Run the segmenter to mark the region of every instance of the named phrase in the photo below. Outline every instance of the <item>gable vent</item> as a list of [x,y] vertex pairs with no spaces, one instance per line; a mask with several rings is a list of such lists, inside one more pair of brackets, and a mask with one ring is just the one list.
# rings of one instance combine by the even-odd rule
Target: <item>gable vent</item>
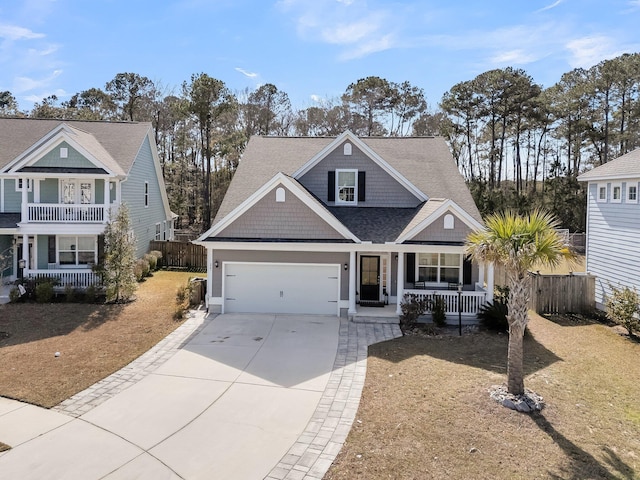
[[60,157],[61,159],[66,158],[68,158],[68,148],[66,147],[61,147],[60,150]]

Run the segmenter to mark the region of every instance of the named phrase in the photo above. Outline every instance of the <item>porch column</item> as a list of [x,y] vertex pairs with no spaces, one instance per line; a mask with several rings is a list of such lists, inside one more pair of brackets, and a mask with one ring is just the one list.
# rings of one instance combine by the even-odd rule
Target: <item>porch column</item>
[[485,264],[483,263],[479,263],[478,268],[478,283],[480,287],[484,288],[485,280]]
[[[22,222],[28,222],[28,181],[25,177],[21,179],[23,188],[22,189],[22,199],[21,197],[22,205]],[[15,182],[21,181],[16,179]]]
[[493,263],[489,263],[487,271],[487,301],[493,301],[494,295],[494,265]]
[[28,234],[24,234],[23,237],[23,245],[22,260],[24,260],[24,264],[25,264],[24,270],[28,270],[31,268],[29,264],[29,238]]
[[404,270],[404,253],[400,252],[398,253],[397,278],[397,307],[396,314],[401,316],[402,312],[401,307],[402,301],[404,294],[404,279],[405,275]]
[[351,250],[349,260],[349,300],[348,315],[355,315],[356,313],[356,252]]
[[110,219],[109,217],[110,195],[111,195],[110,188],[111,184],[109,179],[104,179],[104,194],[103,203],[104,207],[103,218],[103,222],[107,223]]

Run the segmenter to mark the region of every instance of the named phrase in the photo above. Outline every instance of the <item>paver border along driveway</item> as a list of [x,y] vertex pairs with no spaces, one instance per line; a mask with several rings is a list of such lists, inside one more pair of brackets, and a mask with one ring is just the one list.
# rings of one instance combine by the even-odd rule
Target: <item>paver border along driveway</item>
[[[150,351],[128,366],[50,411],[0,398],[0,432],[11,432],[3,441],[13,445],[13,449],[0,455],[0,470],[3,478],[166,479],[232,478],[237,479],[318,479],[322,477],[339,451],[355,417],[366,370],[367,345],[402,335],[397,325],[355,323],[334,317],[237,314],[205,317],[201,311]],[[181,341],[192,332],[187,343]]]

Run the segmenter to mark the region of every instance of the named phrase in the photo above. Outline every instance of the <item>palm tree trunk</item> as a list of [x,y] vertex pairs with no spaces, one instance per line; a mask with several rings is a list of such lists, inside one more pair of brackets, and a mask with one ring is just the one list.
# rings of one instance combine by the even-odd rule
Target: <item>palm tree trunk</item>
[[507,318],[509,326],[509,339],[507,373],[507,382],[508,392],[515,395],[524,395],[523,343],[523,339],[526,326],[528,322],[528,311],[529,289],[528,275],[526,272],[518,274],[514,272],[510,277],[509,282],[510,286],[508,303],[509,307],[509,312]]

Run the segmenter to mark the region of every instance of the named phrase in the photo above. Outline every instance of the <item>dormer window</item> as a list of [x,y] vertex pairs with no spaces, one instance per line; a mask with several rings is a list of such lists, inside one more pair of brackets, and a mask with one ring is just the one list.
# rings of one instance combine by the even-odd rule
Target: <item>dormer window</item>
[[336,204],[356,204],[357,200],[358,170],[336,170]]

